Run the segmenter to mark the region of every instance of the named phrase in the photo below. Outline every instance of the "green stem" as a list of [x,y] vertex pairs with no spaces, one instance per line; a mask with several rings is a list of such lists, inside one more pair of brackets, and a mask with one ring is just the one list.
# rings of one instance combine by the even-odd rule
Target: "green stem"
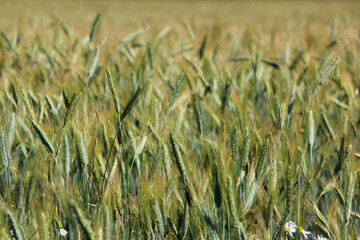
[[[102,183],[103,184],[105,180],[106,176],[106,173],[108,168],[109,162],[111,155],[113,147],[114,147],[115,141],[119,132],[120,132],[122,148],[123,148],[123,153],[125,152],[124,143],[123,135],[122,131],[120,115],[119,116],[118,118],[119,122],[119,128],[117,130],[111,146],[110,151],[108,156],[106,165],[104,173],[104,177]],[[107,182],[106,180],[106,184],[104,190],[106,189]]]
[[345,240],[347,240],[347,234],[348,236],[347,232],[348,228],[347,230],[348,226],[348,223],[346,223],[345,228]]
[[59,150],[59,148],[61,144],[61,140],[64,128],[65,127],[62,127],[59,138],[56,150],[55,155],[55,159],[57,157]]
[[57,160],[56,156],[52,156],[54,157],[55,164],[59,175],[61,180],[62,185],[64,186],[65,185],[64,180],[61,174],[61,173]]
[[300,208],[301,190],[301,175],[302,165],[302,161],[300,160],[299,176],[298,183],[298,225],[300,225],[300,210],[301,206]]
[[130,169],[128,173],[128,177],[127,181],[128,187],[127,195],[129,196],[130,190],[130,183],[133,165],[135,161],[135,158],[134,158],[130,167]]
[[9,191],[9,195],[8,195],[11,202],[11,182],[10,169],[8,169],[4,172],[6,173],[6,177],[8,184]]
[[[316,89],[315,87],[314,93],[312,98],[308,109],[306,114],[305,127],[306,127],[309,120],[309,113],[311,109],[313,103],[317,93],[318,87],[321,86],[317,84]],[[300,159],[300,165],[299,180],[298,185],[299,183],[298,196],[298,224],[300,224],[300,201],[301,195],[300,197],[301,191],[300,187],[301,185],[300,181],[301,175],[301,168],[302,162]],[[306,141],[306,140],[303,136],[303,141],[301,149],[302,150],[304,149]],[[310,154],[312,155],[312,153]],[[312,158],[312,156],[310,157]]]
[[286,138],[285,138],[287,142],[288,133],[289,125],[290,118],[291,116],[291,112],[288,116],[287,120],[286,129]]
[[[317,90],[319,86],[318,84],[316,87],[311,101],[307,112],[306,115],[305,127],[306,127],[309,120],[309,113],[311,109],[312,105],[317,93]],[[304,149],[306,141],[304,137],[303,139],[302,148],[300,149]]]

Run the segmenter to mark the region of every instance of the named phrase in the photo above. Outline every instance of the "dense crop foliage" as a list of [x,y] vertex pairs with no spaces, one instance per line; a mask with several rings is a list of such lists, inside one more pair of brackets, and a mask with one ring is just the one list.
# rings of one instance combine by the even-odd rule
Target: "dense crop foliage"
[[305,239],[306,231],[311,232],[310,238],[321,236],[331,239],[354,239],[359,236],[360,201],[359,127],[360,105],[358,90],[360,81],[359,62],[360,38],[346,19],[335,15],[333,22],[322,22],[323,29],[315,33],[310,31],[310,21],[294,31],[294,40],[285,41],[275,29],[264,34],[252,25],[242,27],[240,32],[230,31],[222,24],[204,27],[187,21],[161,28],[145,24],[132,32],[124,33],[121,38],[108,38],[100,35],[106,13],[95,15],[86,35],[77,32],[71,24],[54,17],[44,29],[35,30],[31,26],[15,31],[2,31],[0,41],[0,158],[0,229],[0,239],[261,239]]

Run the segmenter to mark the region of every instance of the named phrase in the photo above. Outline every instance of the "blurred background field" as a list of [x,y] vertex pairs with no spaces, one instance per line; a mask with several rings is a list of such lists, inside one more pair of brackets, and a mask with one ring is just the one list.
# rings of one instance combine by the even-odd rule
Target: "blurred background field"
[[284,31],[299,30],[298,28],[303,22],[316,20],[312,24],[317,27],[326,22],[331,25],[332,17],[337,14],[341,14],[345,19],[353,24],[359,24],[360,1],[354,1],[233,1],[119,1],[38,1],[1,1],[0,17],[0,26],[5,29],[17,26],[24,22],[30,21],[47,23],[51,15],[57,16],[68,23],[71,28],[86,32],[94,17],[99,11],[104,13],[103,26],[104,33],[120,34],[122,30],[135,26],[146,21],[154,27],[162,27],[172,23],[178,24],[183,20],[206,24],[223,23],[230,27],[240,28],[249,24],[261,24],[261,28],[272,27],[277,27]]

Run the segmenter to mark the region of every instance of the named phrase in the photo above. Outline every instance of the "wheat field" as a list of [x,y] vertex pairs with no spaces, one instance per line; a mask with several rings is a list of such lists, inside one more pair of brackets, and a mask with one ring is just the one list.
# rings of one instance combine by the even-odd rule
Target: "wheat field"
[[137,1],[133,2],[61,1],[4,1],[0,10],[0,228],[0,240],[101,239],[248,239],[358,239],[360,235],[360,150],[359,146],[360,108],[359,89],[360,85],[360,3],[353,1],[344,2],[230,1]]

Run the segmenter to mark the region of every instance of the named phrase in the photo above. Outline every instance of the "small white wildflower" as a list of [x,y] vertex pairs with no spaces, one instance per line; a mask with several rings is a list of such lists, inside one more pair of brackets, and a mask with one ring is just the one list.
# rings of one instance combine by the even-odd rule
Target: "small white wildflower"
[[286,223],[285,226],[285,231],[288,232],[291,237],[294,238],[293,235],[294,232],[295,234],[297,226],[294,222],[290,221]]
[[305,231],[300,225],[299,230],[303,235],[305,238],[306,240],[310,234],[311,236],[311,232],[309,231]]
[[90,41],[90,37],[88,36],[87,36],[82,39],[82,43],[85,44],[89,42]]
[[65,236],[68,234],[68,230],[67,232],[66,230],[62,228],[61,230],[60,228],[60,235]]

